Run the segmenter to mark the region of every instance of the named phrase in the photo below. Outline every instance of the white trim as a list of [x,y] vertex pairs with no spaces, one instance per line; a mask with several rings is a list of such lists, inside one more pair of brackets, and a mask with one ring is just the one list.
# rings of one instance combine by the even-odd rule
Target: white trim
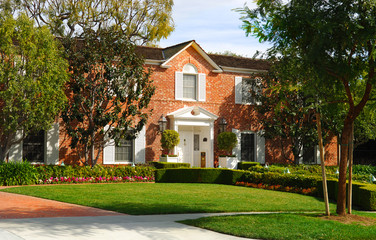
[[265,70],[252,69],[244,68],[229,67],[223,66],[219,66],[222,68],[223,72],[227,72],[240,73],[246,74],[259,73],[266,73],[269,71]]
[[163,60],[148,59],[147,59],[145,59],[144,64],[149,65],[160,65],[165,61]]
[[51,165],[57,165],[59,162],[59,123],[57,122],[55,123],[54,123],[50,129],[46,131],[45,136],[45,163]]
[[164,62],[164,63],[160,65],[163,68],[168,68],[172,66],[166,64],[170,63],[169,62],[181,53],[191,46],[214,68],[213,72],[214,71],[217,73],[223,72],[221,68],[209,57],[195,41],[193,41],[188,44],[182,49],[175,54]]

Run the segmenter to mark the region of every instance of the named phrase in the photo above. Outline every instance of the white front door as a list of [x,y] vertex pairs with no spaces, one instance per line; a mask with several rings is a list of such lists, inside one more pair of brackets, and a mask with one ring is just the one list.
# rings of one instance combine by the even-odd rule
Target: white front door
[[180,144],[179,142],[178,149],[179,154],[183,155],[178,157],[183,160],[181,161],[184,163],[190,163],[191,166],[194,166],[193,159],[193,132],[191,131],[179,130],[180,140]]

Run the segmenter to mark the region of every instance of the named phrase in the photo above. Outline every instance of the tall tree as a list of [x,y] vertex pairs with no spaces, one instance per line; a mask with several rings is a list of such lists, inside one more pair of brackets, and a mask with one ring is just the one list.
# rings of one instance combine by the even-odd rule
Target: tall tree
[[59,42],[56,41],[54,36],[50,33],[47,27],[34,27],[34,22],[28,18],[25,14],[20,14],[17,19],[14,19],[12,13],[3,8],[0,14],[0,109],[0,161],[4,161],[12,145],[21,142],[28,133],[50,128],[52,123],[66,102],[66,97],[64,91],[64,85],[68,78],[67,70],[68,68],[67,62],[63,57]]
[[[317,75],[308,67],[301,64],[300,60],[290,55],[282,57],[269,56],[269,60],[271,66],[268,72],[262,75],[262,91],[252,91],[251,93],[259,104],[255,106],[256,111],[266,116],[258,120],[263,127],[263,136],[267,138],[277,138],[283,141],[278,141],[281,147],[283,157],[290,162],[299,164],[300,159],[304,158],[306,150],[309,150],[316,146],[318,141],[317,135],[315,114],[316,110],[316,96],[310,92],[305,91],[304,83],[309,79],[313,82]],[[332,127],[335,118],[330,117],[327,107],[321,107],[327,118],[323,119],[324,139],[328,141],[329,134],[337,134],[337,129]],[[252,89],[257,90],[257,81],[251,81]],[[293,155],[291,159],[291,151]]]
[[121,32],[123,36],[137,44],[143,44],[154,41],[158,41],[162,38],[166,38],[174,29],[173,22],[171,15],[173,3],[173,0],[12,0],[21,2],[20,7],[28,12],[29,16],[35,19],[39,25],[48,25],[54,34],[61,37],[80,37],[89,29],[98,31],[111,27],[115,30]]
[[61,113],[68,133],[72,137],[71,148],[81,147],[85,164],[95,165],[106,143],[112,138],[118,143],[120,139],[132,139],[142,129],[146,122],[150,111],[146,109],[155,90],[150,77],[150,72],[144,69],[143,61],[134,51],[134,47],[121,33],[103,29],[98,31],[87,31],[82,39],[68,39],[63,40],[69,56],[70,70],[72,74],[71,80],[68,84],[69,101],[66,110]]
[[[314,89],[321,103],[339,103],[344,111],[342,122],[340,145],[341,143],[341,154],[337,210],[338,215],[346,215],[346,175],[348,159],[348,151],[352,129],[352,124],[362,111],[369,100],[371,91],[376,83],[375,74],[376,17],[376,3],[372,0],[353,1],[323,0],[308,0],[282,1],[258,0],[258,9],[252,10],[245,6],[241,11],[243,15],[244,28],[248,34],[253,34],[263,41],[270,41],[273,45],[270,52],[283,54],[288,49],[293,49],[295,56],[300,58],[303,63],[313,68],[318,77],[316,83],[321,87]],[[312,86],[313,82],[307,81],[307,86]]]

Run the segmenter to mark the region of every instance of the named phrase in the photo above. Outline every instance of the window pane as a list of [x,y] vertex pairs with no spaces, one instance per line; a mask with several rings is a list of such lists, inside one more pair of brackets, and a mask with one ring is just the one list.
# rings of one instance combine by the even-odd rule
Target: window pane
[[200,135],[196,134],[194,136],[194,151],[199,151],[200,150],[199,147],[199,136]]
[[197,78],[196,80],[196,75],[190,75],[184,74],[183,77],[183,97],[185,98],[192,99],[196,99],[196,92],[197,92],[196,88]]
[[133,162],[133,140],[124,140],[124,139],[120,141],[119,146],[116,146],[115,149],[115,162]]
[[242,102],[245,103],[254,103],[254,100],[251,93],[252,86],[251,81],[253,80],[249,79],[243,79],[242,84]]
[[313,146],[311,147],[303,147],[303,163],[306,164],[311,164],[315,163],[315,147]]
[[241,161],[249,161],[254,162],[255,160],[255,134],[251,133],[242,133],[241,136]]
[[26,160],[30,162],[44,162],[44,138],[45,132],[42,130],[37,133],[33,134],[29,134],[23,141],[23,160]]

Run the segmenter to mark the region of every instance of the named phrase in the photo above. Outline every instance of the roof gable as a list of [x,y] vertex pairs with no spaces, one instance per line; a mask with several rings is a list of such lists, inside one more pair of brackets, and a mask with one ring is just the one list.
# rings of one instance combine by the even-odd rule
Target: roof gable
[[166,60],[161,66],[163,68],[167,68],[172,67],[168,65],[169,62],[177,56],[188,48],[192,46],[214,69],[213,72],[222,72],[222,70],[206,53],[194,40],[187,42],[170,47],[163,50]]
[[246,73],[246,74],[258,72],[264,72],[268,71],[270,67],[270,63],[266,60],[232,56],[213,54],[208,54],[193,40],[185,42],[176,45],[165,48],[149,47],[141,46],[137,46],[136,51],[140,55],[145,58],[145,64],[157,65],[163,68],[169,68],[169,62],[177,56],[182,52],[191,46],[214,68],[213,72],[225,72]]

